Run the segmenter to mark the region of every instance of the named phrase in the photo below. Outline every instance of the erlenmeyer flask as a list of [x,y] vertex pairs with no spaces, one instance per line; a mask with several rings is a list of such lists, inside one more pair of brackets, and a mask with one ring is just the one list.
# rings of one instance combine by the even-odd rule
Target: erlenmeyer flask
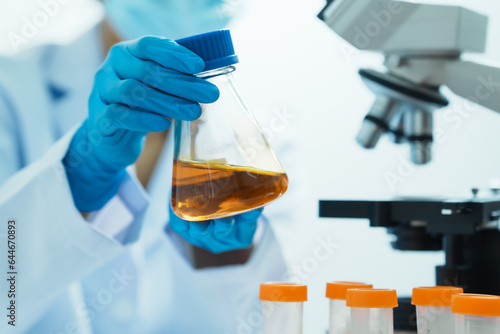
[[204,71],[196,76],[206,79],[218,86],[220,93],[219,99],[214,104],[202,104],[202,116],[195,121],[175,121],[175,139],[172,196],[171,202],[174,213],[184,220],[201,221],[230,216],[262,207],[284,194],[288,186],[288,178],[283,168],[267,142],[258,124],[239,93],[233,81],[232,73],[238,60],[235,54],[229,30],[221,30],[182,39],[177,42],[200,56],[206,63]]

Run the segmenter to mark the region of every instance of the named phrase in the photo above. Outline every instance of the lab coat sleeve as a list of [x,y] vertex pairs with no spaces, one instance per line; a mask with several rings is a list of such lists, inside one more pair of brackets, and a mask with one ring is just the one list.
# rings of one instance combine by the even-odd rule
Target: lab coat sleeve
[[144,190],[137,180],[129,175],[135,175],[130,168],[130,174],[126,175],[117,193],[101,210],[91,213],[86,219],[92,227],[106,236],[122,243],[127,244],[138,239],[140,229],[140,223],[134,224],[138,215],[143,212],[148,204],[147,196]]
[[[129,176],[124,180],[117,195],[102,212],[97,214],[92,225],[85,221],[74,205],[62,161],[67,149],[73,133],[69,133],[54,145],[44,157],[15,174],[6,181],[0,189],[0,253],[3,259],[1,268],[7,268],[8,237],[14,233],[9,231],[8,224],[16,227],[9,229],[15,232],[15,262],[9,271],[14,272],[15,284],[17,291],[15,301],[19,316],[14,333],[20,333],[36,321],[55,297],[73,282],[81,279],[94,270],[121,253],[127,244],[134,242],[138,238],[141,222],[141,216],[146,206],[147,202],[139,186]],[[8,305],[11,299],[4,292],[8,291],[7,281],[2,278],[0,285],[0,305]],[[104,225],[101,220],[106,220],[113,224],[113,219],[120,226],[114,230],[109,228],[106,231],[108,235],[99,231]],[[6,321],[1,321],[0,333],[11,333],[1,329],[6,325]],[[129,219],[129,223],[119,223],[120,218]]]

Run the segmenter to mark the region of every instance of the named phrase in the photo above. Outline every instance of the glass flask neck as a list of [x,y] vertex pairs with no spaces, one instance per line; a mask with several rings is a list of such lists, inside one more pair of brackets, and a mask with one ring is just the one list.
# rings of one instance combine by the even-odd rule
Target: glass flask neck
[[207,79],[219,76],[228,74],[233,72],[237,69],[234,66],[230,65],[231,66],[227,66],[207,71],[196,74],[196,76],[203,79]]

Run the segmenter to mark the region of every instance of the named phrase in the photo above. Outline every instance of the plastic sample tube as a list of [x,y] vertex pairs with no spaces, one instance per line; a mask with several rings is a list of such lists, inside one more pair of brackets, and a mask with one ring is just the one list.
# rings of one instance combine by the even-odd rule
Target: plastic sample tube
[[302,334],[303,330],[303,304],[307,299],[307,286],[298,284],[288,283],[273,282],[261,284],[260,289],[260,300],[262,301],[263,313],[263,325],[262,334]]
[[456,326],[456,334],[500,334],[500,297],[492,295],[468,294],[452,295],[452,302],[451,311],[455,314]]
[[393,308],[398,307],[398,303],[396,290],[380,289],[348,289],[347,294],[346,305],[351,308],[351,334],[394,334]]
[[424,287],[414,288],[412,296],[412,304],[416,306],[417,314],[417,322],[418,334],[455,334],[455,317],[451,311],[451,295],[463,293],[463,289],[458,287],[437,286],[435,287]]
[[346,297],[348,289],[359,288],[373,288],[373,286],[369,284],[354,282],[333,282],[327,283],[326,292],[326,297],[330,299],[329,334],[350,334],[350,322],[351,316],[350,309],[346,305]]

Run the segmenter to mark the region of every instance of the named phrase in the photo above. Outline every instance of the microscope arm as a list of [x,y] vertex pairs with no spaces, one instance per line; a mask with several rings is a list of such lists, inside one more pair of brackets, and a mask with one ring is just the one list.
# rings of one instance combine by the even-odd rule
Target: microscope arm
[[475,103],[495,111],[500,112],[500,68],[493,67],[472,62],[458,60],[446,64],[444,70],[443,84],[450,88],[454,93]]

